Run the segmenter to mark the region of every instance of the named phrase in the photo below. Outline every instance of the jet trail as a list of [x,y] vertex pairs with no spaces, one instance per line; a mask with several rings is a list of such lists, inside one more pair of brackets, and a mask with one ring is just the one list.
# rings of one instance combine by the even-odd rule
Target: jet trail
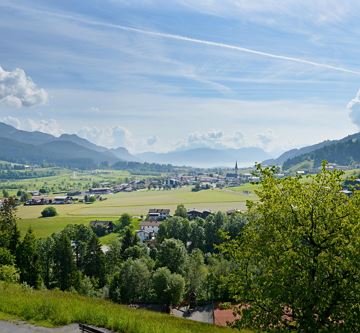
[[[275,59],[303,64],[335,71],[357,75],[360,75],[360,71],[353,70],[333,65],[313,61],[305,59],[270,53],[248,48],[230,44],[206,40],[198,39],[181,35],[167,33],[148,30],[127,26],[92,20],[65,14],[26,8],[27,11],[41,13],[77,22],[95,26],[99,26],[109,28],[135,33],[167,39],[180,41],[204,45],[206,46],[232,50],[240,52]],[[25,10],[25,8],[16,6],[16,9]]]

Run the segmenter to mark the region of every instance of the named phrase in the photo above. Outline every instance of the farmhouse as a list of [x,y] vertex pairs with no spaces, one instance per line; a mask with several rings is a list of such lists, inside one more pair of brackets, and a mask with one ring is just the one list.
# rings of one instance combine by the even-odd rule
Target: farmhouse
[[106,187],[107,188],[91,188],[89,191],[90,194],[99,195],[111,194],[112,192],[112,190],[111,189]]
[[149,209],[148,216],[148,220],[153,221],[160,221],[164,220],[170,216],[170,209]]
[[140,230],[136,231],[136,233],[139,238],[141,242],[143,242],[154,239],[159,230],[159,225],[160,227],[161,222],[157,221],[145,221],[140,223]]
[[211,211],[209,210],[203,210],[203,211],[195,209],[191,209],[193,210],[189,210],[187,213],[189,219],[194,219],[198,217],[201,218],[206,219],[211,213]]
[[29,205],[43,205],[52,203],[52,200],[46,197],[42,196],[33,196],[32,198],[26,201],[24,205],[28,206]]
[[56,196],[53,200],[53,204],[68,204],[72,203],[72,201],[70,197],[66,196]]

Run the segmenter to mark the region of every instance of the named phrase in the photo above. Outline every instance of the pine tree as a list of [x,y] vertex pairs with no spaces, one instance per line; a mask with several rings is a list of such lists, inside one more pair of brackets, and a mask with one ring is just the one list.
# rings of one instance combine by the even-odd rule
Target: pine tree
[[98,286],[103,287],[105,283],[105,274],[106,276],[105,267],[105,256],[101,249],[101,246],[96,235],[94,235],[89,242],[87,247],[87,251],[84,258],[84,272],[87,276],[95,278],[98,280]]
[[40,275],[40,271],[39,258],[37,250],[37,242],[33,233],[31,229],[29,229],[26,234],[23,240],[18,247],[16,253],[16,260],[18,268],[20,272],[20,280],[23,284],[24,282],[33,287],[38,288],[41,282]]
[[76,268],[74,261],[74,256],[69,237],[65,233],[61,233],[55,241],[54,252],[54,277],[57,283],[58,287],[62,290],[68,290],[72,286],[72,282]]

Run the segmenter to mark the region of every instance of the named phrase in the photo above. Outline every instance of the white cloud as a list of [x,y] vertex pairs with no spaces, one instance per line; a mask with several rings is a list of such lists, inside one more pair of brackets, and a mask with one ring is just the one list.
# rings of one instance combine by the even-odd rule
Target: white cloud
[[258,138],[260,147],[265,148],[267,148],[270,143],[275,139],[275,136],[272,130],[270,129],[269,129],[263,133],[258,134],[257,137]]
[[157,136],[153,136],[155,135],[148,137],[146,141],[147,145],[149,146],[153,146],[158,140]]
[[175,145],[178,150],[186,149],[201,148],[205,147],[218,149],[231,148],[238,148],[243,147],[245,143],[244,136],[241,132],[237,131],[233,133],[226,133],[226,134],[222,131],[212,130],[204,133],[200,133],[196,132],[192,133],[186,138]]
[[359,90],[354,98],[349,102],[347,106],[348,110],[350,110],[350,117],[353,122],[359,127],[360,127],[360,90]]
[[46,103],[48,96],[47,92],[43,89],[37,87],[30,77],[28,77],[23,69],[18,68],[12,71],[5,71],[0,65],[0,102],[5,103],[10,106],[18,108],[22,107],[28,107],[32,106],[39,105]]
[[2,117],[1,122],[3,122],[16,128],[16,129],[20,129],[21,127],[21,123],[19,119],[15,117],[9,116],[7,116],[3,118]]
[[51,134],[55,136],[59,136],[64,133],[64,131],[58,121],[54,119],[44,120],[38,120],[27,118],[18,118],[10,116],[7,116],[3,118],[2,117],[1,121],[10,125],[20,130],[31,131],[39,131],[45,133]]
[[104,128],[96,127],[85,127],[78,131],[78,134],[83,137],[94,143],[110,148],[125,147],[130,149],[133,145],[133,140],[131,132],[125,128],[118,126],[113,127],[102,127]]

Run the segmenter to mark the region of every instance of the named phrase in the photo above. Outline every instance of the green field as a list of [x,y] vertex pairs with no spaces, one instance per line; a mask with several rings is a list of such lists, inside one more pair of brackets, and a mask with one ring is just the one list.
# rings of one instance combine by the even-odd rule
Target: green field
[[[27,191],[34,190],[38,190],[41,188],[45,188],[53,192],[59,192],[77,189],[78,190],[88,189],[94,185],[94,184],[103,182],[118,183],[124,182],[125,178],[140,178],[131,175],[128,171],[118,170],[103,170],[76,172],[67,169],[55,168],[48,168],[44,169],[34,169],[40,171],[42,170],[47,171],[51,170],[57,173],[55,176],[34,178],[18,180],[0,180],[0,190],[5,189],[12,195],[16,194],[17,190],[22,189]],[[140,177],[144,178],[145,176]]]
[[181,319],[169,315],[143,310],[135,310],[125,306],[94,298],[84,297],[66,292],[43,290],[33,290],[27,287],[0,282],[0,319],[10,320],[15,319],[24,320],[37,325],[50,327],[66,325],[72,323],[82,323],[110,329],[117,332],[136,333],[201,333],[234,332],[234,329],[217,327],[212,325],[199,323],[191,320]]
[[146,214],[150,208],[169,208],[173,214],[177,205],[182,203],[189,209],[211,209],[212,211],[236,209],[245,210],[246,200],[253,200],[256,198],[253,191],[255,187],[254,185],[245,185],[236,188],[205,190],[197,192],[191,192],[191,187],[186,187],[174,190],[148,190],[126,193],[121,193],[109,195],[105,201],[99,201],[92,204],[82,204],[56,205],[58,216],[50,218],[41,218],[41,212],[45,206],[19,206],[17,212],[19,218],[18,225],[23,235],[30,226],[38,237],[45,237],[63,229],[67,224],[88,224],[91,220],[98,219],[114,220],[118,219],[121,214],[128,213],[134,216],[141,216]]

